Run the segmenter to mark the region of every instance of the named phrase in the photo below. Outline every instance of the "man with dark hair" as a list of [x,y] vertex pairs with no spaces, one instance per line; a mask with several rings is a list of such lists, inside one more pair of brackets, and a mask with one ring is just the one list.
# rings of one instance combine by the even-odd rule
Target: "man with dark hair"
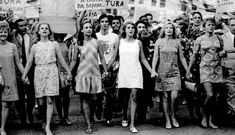
[[113,30],[113,34],[114,33],[118,35],[120,34],[121,22],[120,18],[118,16],[114,16],[111,22],[111,26]]
[[[113,62],[114,53],[117,53],[118,45],[119,38],[118,35],[109,31],[109,23],[110,21],[107,15],[106,14],[102,14],[99,18],[100,30],[100,32],[96,33],[97,39],[101,42],[103,50],[104,50],[104,58],[105,58],[108,70],[109,71],[113,69],[111,69],[112,65],[111,62]],[[110,87],[108,88],[105,84],[106,96],[106,100],[105,104],[104,113],[105,124],[108,126],[112,126],[111,121],[113,113],[113,109],[115,100],[115,87]],[[114,81],[113,83],[115,83]]]
[[[16,107],[20,115],[21,122],[22,126],[24,126],[27,125],[28,122],[27,122],[27,118],[28,118],[28,121],[30,122],[31,125],[33,123],[34,117],[32,113],[34,107],[34,104],[35,104],[35,94],[34,94],[34,87],[33,84],[35,83],[33,82],[33,75],[34,75],[33,72],[35,70],[32,68],[31,69],[29,75],[28,74],[29,82],[30,82],[29,84],[24,84],[24,82],[21,81],[21,76],[23,75],[19,72],[19,70],[17,69],[17,85],[18,85],[18,91],[20,92],[18,94],[19,94],[19,101],[16,103]],[[27,33],[27,22],[24,19],[19,19],[15,21],[14,25],[15,25],[15,30],[13,32],[11,36],[11,41],[9,41],[17,45],[16,45],[18,49],[19,52],[19,56],[23,66],[26,66],[26,64],[29,56],[30,51],[32,46],[33,45],[34,41],[32,40],[31,36]],[[27,99],[26,102],[27,102],[27,109],[26,109],[26,106],[25,106],[25,95],[27,96]],[[27,110],[27,118],[26,118],[26,110]]]
[[224,45],[224,49],[227,53],[227,56],[225,60],[224,58],[225,65],[229,70],[230,68],[229,72],[229,76],[231,75],[235,75],[235,18],[230,18],[228,24],[229,22],[229,30],[231,31],[229,31],[223,35],[222,36],[223,41]]

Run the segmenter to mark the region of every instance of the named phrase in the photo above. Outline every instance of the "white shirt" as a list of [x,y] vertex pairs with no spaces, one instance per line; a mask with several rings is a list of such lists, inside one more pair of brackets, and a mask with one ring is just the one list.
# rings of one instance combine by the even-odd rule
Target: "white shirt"
[[[104,35],[101,34],[101,32],[97,33],[96,32],[97,39],[102,41],[105,49],[104,52],[104,57],[106,61],[106,64],[108,64],[114,53],[114,50],[113,50],[115,43],[118,43],[119,38],[117,34],[113,33],[111,33],[109,32],[108,34]],[[100,60],[99,59],[99,64],[101,64]]]

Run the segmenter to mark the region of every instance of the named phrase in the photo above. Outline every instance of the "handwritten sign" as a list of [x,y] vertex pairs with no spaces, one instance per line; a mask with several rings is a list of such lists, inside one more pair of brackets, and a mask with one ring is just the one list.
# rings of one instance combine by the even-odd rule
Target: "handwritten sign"
[[75,0],[75,10],[81,11],[82,10],[86,10],[103,9],[114,9],[127,8],[128,2],[127,0]]
[[13,10],[15,14],[17,14],[22,15],[24,12],[24,8],[25,0],[0,0],[0,13],[1,13],[5,14],[7,10],[8,8],[9,10],[9,8]]
[[235,1],[233,0],[217,0],[216,9],[217,14],[218,12],[222,13],[220,12],[234,12],[235,10]]

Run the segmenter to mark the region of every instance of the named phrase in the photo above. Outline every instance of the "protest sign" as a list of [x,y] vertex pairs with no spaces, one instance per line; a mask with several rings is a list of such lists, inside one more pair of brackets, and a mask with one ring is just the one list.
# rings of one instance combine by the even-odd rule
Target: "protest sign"
[[64,33],[75,34],[76,32],[75,20],[73,18],[69,17],[65,17],[49,16],[51,17],[47,16],[41,17],[40,15],[40,19],[39,23],[46,23],[50,24],[51,27],[53,32],[56,33]]
[[34,6],[27,6],[29,7],[25,7],[24,13],[25,11],[25,17],[28,18],[39,18],[39,8]]
[[8,8],[9,10],[9,8],[13,10],[15,14],[22,15],[23,15],[24,9],[25,0],[0,0],[0,13],[5,14],[7,10]]
[[[101,15],[103,11],[101,9],[99,10],[87,10],[84,17],[86,18],[97,19],[98,19],[99,15]],[[77,17],[79,17],[81,15],[82,11],[77,11],[76,16]]]
[[216,8],[216,12],[218,13],[227,12],[234,12],[235,10],[235,1],[233,0],[217,0]]
[[79,10],[78,11],[82,10],[86,10],[103,9],[114,9],[127,8],[128,2],[127,0],[75,0],[75,10]]
[[40,22],[46,22],[50,24],[53,29],[54,32],[59,33],[69,33],[74,34],[76,31],[75,21],[73,18],[75,13],[74,6],[74,0],[41,0],[41,13],[39,18]]
[[41,0],[41,12],[40,16],[57,16],[64,17],[62,16],[67,17],[73,17],[74,15],[74,0]]

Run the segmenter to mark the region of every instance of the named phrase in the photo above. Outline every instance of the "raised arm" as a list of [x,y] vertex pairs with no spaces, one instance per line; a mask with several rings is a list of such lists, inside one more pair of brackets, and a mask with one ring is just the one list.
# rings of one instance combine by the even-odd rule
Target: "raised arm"
[[81,13],[77,19],[76,22],[76,28],[77,34],[78,34],[80,30],[80,26],[82,25],[80,25],[85,15],[86,11],[87,10],[83,10],[82,12],[81,10]]

